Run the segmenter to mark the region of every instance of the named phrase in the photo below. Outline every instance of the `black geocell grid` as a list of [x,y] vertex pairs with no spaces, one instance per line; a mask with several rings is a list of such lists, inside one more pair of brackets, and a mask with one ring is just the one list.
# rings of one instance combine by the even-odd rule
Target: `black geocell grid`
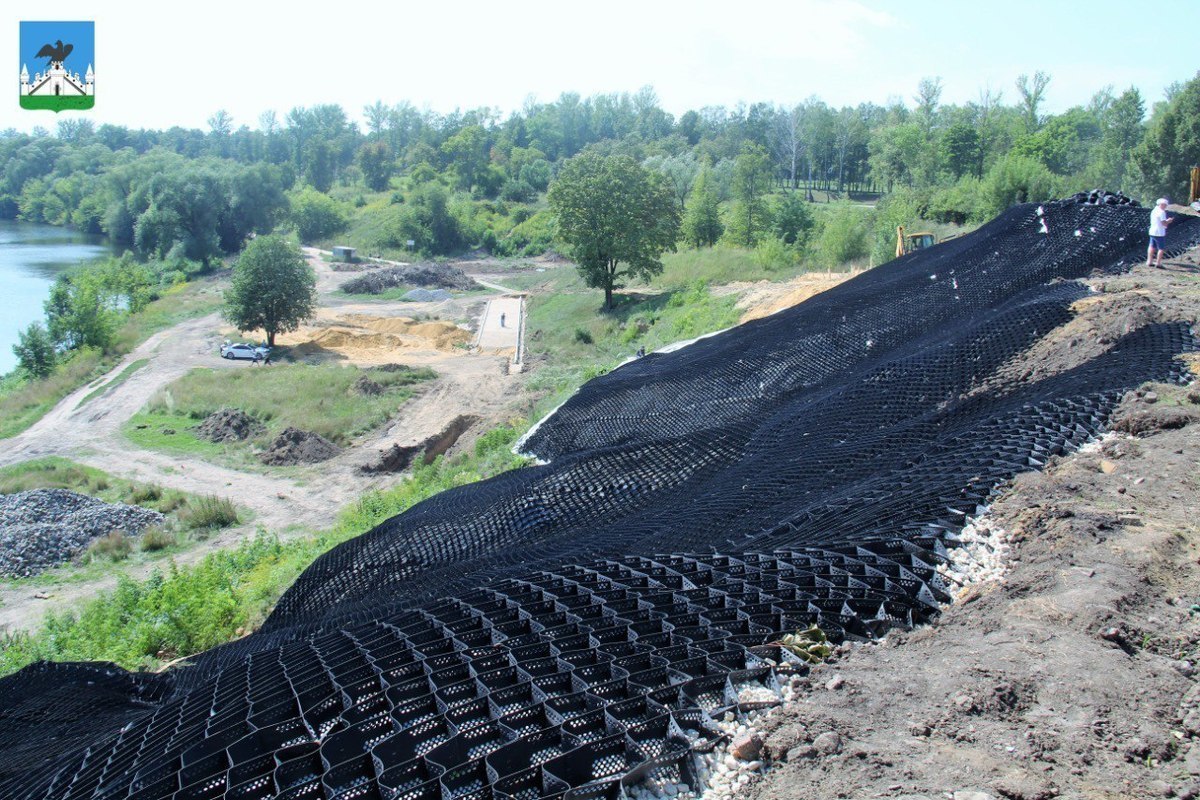
[[[551,462],[439,495],[318,559],[284,596],[261,630],[161,675],[134,675],[107,665],[36,665],[0,682],[0,796],[40,798],[612,798],[650,773],[693,782],[692,752],[716,741],[710,714],[744,711],[734,687],[752,683],[779,693],[778,674],[806,667],[773,640],[815,622],[836,639],[866,640],[929,619],[949,597],[937,570],[962,526],[1007,480],[1097,436],[1123,393],[1147,380],[1182,381],[1189,377],[1176,355],[1195,348],[1186,324],[1156,324],[1132,332],[1092,360],[1037,381],[1015,379],[1007,366],[1071,316],[1070,305],[1087,291],[1072,280],[1144,259],[1146,210],[1063,202],[1014,208],[972,235],[887,264],[784,312],[665,354],[646,356],[591,382],[526,440],[527,450]],[[1171,227],[1173,253],[1200,240],[1200,221],[1188,218]]]

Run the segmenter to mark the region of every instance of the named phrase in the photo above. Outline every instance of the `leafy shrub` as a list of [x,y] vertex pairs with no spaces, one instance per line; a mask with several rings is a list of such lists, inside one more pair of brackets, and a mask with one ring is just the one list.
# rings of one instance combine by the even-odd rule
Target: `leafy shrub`
[[505,426],[492,429],[478,438],[475,444],[475,453],[478,458],[483,458],[497,451],[509,449],[518,437],[519,433],[516,428]]
[[982,184],[982,195],[985,203],[983,215],[989,218],[999,214],[1015,204],[1048,200],[1061,195],[1062,182],[1043,163],[1028,157],[1010,153],[994,165],[987,173]]
[[867,258],[870,252],[870,232],[872,219],[870,213],[840,202],[834,206],[826,220],[819,237],[818,244],[822,264],[831,269],[847,267],[851,262]]

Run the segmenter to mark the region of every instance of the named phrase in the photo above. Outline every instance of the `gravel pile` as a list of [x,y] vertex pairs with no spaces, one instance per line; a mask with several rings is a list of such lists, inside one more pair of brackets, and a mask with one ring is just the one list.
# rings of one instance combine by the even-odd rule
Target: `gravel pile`
[[194,429],[197,437],[214,442],[222,442],[243,441],[262,432],[265,428],[262,424],[241,410],[234,408],[223,408],[211,414],[199,425]]
[[468,290],[479,288],[478,284],[460,269],[442,264],[428,263],[389,268],[370,272],[345,282],[340,287],[342,291],[353,294],[378,294],[384,291],[401,286],[414,286],[432,288]]
[[406,301],[425,302],[434,302],[448,300],[452,299],[452,294],[444,289],[430,289],[418,288],[409,291],[403,295],[401,299]]
[[166,518],[158,512],[135,506],[106,503],[97,499],[63,489],[40,489],[0,496],[0,577],[28,577],[68,561],[83,550],[94,540],[117,529],[134,535],[149,527],[163,524]]
[[340,450],[338,446],[316,433],[289,427],[284,430],[259,457],[261,462],[268,465],[282,466],[306,463],[316,463],[330,459],[339,454]]

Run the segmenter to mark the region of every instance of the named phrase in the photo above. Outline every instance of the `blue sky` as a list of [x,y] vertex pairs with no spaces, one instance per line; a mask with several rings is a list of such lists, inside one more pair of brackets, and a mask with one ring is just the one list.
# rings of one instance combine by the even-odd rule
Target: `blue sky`
[[[1001,92],[1004,103],[1016,100],[1016,76],[1041,70],[1052,75],[1043,109],[1054,113],[1085,102],[1101,87],[1139,88],[1149,105],[1162,99],[1165,86],[1194,77],[1200,63],[1189,46],[1200,27],[1200,2],[1154,5],[1118,0],[1090,0],[1086,4],[1022,0],[985,4],[955,2],[859,0],[688,0],[608,0],[598,3],[527,0],[381,4],[367,0],[342,0],[314,11],[310,5],[208,0],[167,16],[161,4],[139,0],[105,3],[59,0],[52,7],[10,3],[0,10],[0,63],[15,63],[21,8],[53,8],[62,19],[94,19],[103,62],[97,67],[98,103],[88,118],[138,127],[202,127],[214,110],[226,108],[237,123],[255,127],[261,111],[274,109],[281,118],[292,106],[339,102],[355,120],[368,102],[408,102],[440,112],[481,106],[498,107],[503,115],[532,99],[549,102],[566,90],[586,94],[654,88],[664,108],[676,114],[695,107],[763,101],[790,105],[815,95],[834,106],[899,99],[909,103],[922,77],[941,77],[945,103],[970,102],[985,86]],[[15,80],[9,102],[0,100],[0,127],[53,125],[52,115],[19,110]]]
[[20,21],[20,39],[19,64],[27,66],[31,76],[47,69],[48,59],[35,57],[37,53],[46,43],[54,46],[59,39],[65,44],[72,44],[73,48],[63,64],[68,71],[85,75],[89,64],[95,65],[94,38],[94,24],[89,21],[70,21],[58,22],[36,21]]

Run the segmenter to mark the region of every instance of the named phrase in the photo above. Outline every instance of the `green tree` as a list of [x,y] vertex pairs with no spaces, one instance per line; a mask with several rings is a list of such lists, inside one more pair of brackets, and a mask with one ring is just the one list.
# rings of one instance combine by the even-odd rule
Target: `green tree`
[[697,248],[704,246],[713,247],[720,238],[724,230],[720,215],[718,193],[712,178],[711,170],[706,166],[697,177],[687,204],[683,221],[683,233],[685,240]]
[[796,190],[787,193],[777,202],[772,218],[771,233],[787,245],[792,245],[800,249],[805,247],[814,226],[814,219],[808,204]]
[[253,239],[239,257],[233,271],[231,287],[225,292],[225,318],[240,331],[261,329],[266,333],[268,345],[274,346],[276,334],[296,330],[300,322],[312,316],[316,307],[316,277],[297,247],[274,234]]
[[389,182],[394,170],[394,162],[390,149],[386,143],[381,141],[375,141],[363,145],[358,151],[358,161],[367,186],[374,191],[384,191],[388,188]]
[[623,277],[649,278],[662,272],[661,253],[674,250],[680,227],[678,207],[662,176],[640,166],[634,159],[624,155],[603,156],[593,152],[586,152],[567,161],[549,191],[549,203],[557,218],[561,237],[570,245],[579,270],[588,286],[605,290],[605,308],[612,309],[612,290],[622,287]]
[[746,145],[734,163],[732,190],[734,201],[726,234],[734,243],[749,247],[754,246],[762,232],[769,227],[769,210],[766,200],[766,194],[770,187],[772,168],[770,158],[762,147],[755,145]]
[[966,174],[976,175],[981,161],[981,146],[980,137],[976,128],[964,122],[956,122],[948,127],[943,134],[941,142],[943,165],[955,180]]
[[54,369],[56,355],[53,341],[43,326],[36,322],[29,325],[25,330],[18,333],[18,342],[12,348],[21,370],[29,376],[36,379],[46,378]]
[[1156,107],[1143,140],[1134,149],[1131,155],[1131,174],[1146,198],[1161,195],[1187,199],[1189,186],[1190,167],[1197,163],[1197,155],[1200,151],[1200,75],[1185,84],[1167,102]]
[[1095,170],[1099,177],[1098,184],[1115,188],[1124,188],[1130,160],[1130,155],[1141,141],[1145,131],[1143,120],[1145,116],[1145,106],[1140,93],[1136,88],[1131,87],[1114,100],[1105,110],[1102,119],[1101,141],[1095,151]]
[[1045,95],[1046,89],[1051,79],[1049,75],[1039,70],[1034,73],[1031,80],[1027,74],[1021,74],[1017,79],[1016,84],[1021,100],[1021,111],[1027,134],[1037,132],[1042,123],[1042,119],[1038,112]]
[[291,197],[291,219],[302,242],[313,242],[333,235],[344,229],[348,220],[348,215],[340,203],[310,187],[303,187]]
[[335,172],[335,164],[334,155],[329,145],[324,140],[317,140],[311,143],[307,149],[305,168],[305,178],[316,190],[323,193],[328,192],[333,183]]
[[66,348],[93,347],[105,349],[110,346],[116,328],[118,313],[115,307],[115,293],[106,290],[99,272],[95,270],[84,270],[71,277],[61,276],[51,288],[50,296],[44,304],[49,333],[54,342]]

